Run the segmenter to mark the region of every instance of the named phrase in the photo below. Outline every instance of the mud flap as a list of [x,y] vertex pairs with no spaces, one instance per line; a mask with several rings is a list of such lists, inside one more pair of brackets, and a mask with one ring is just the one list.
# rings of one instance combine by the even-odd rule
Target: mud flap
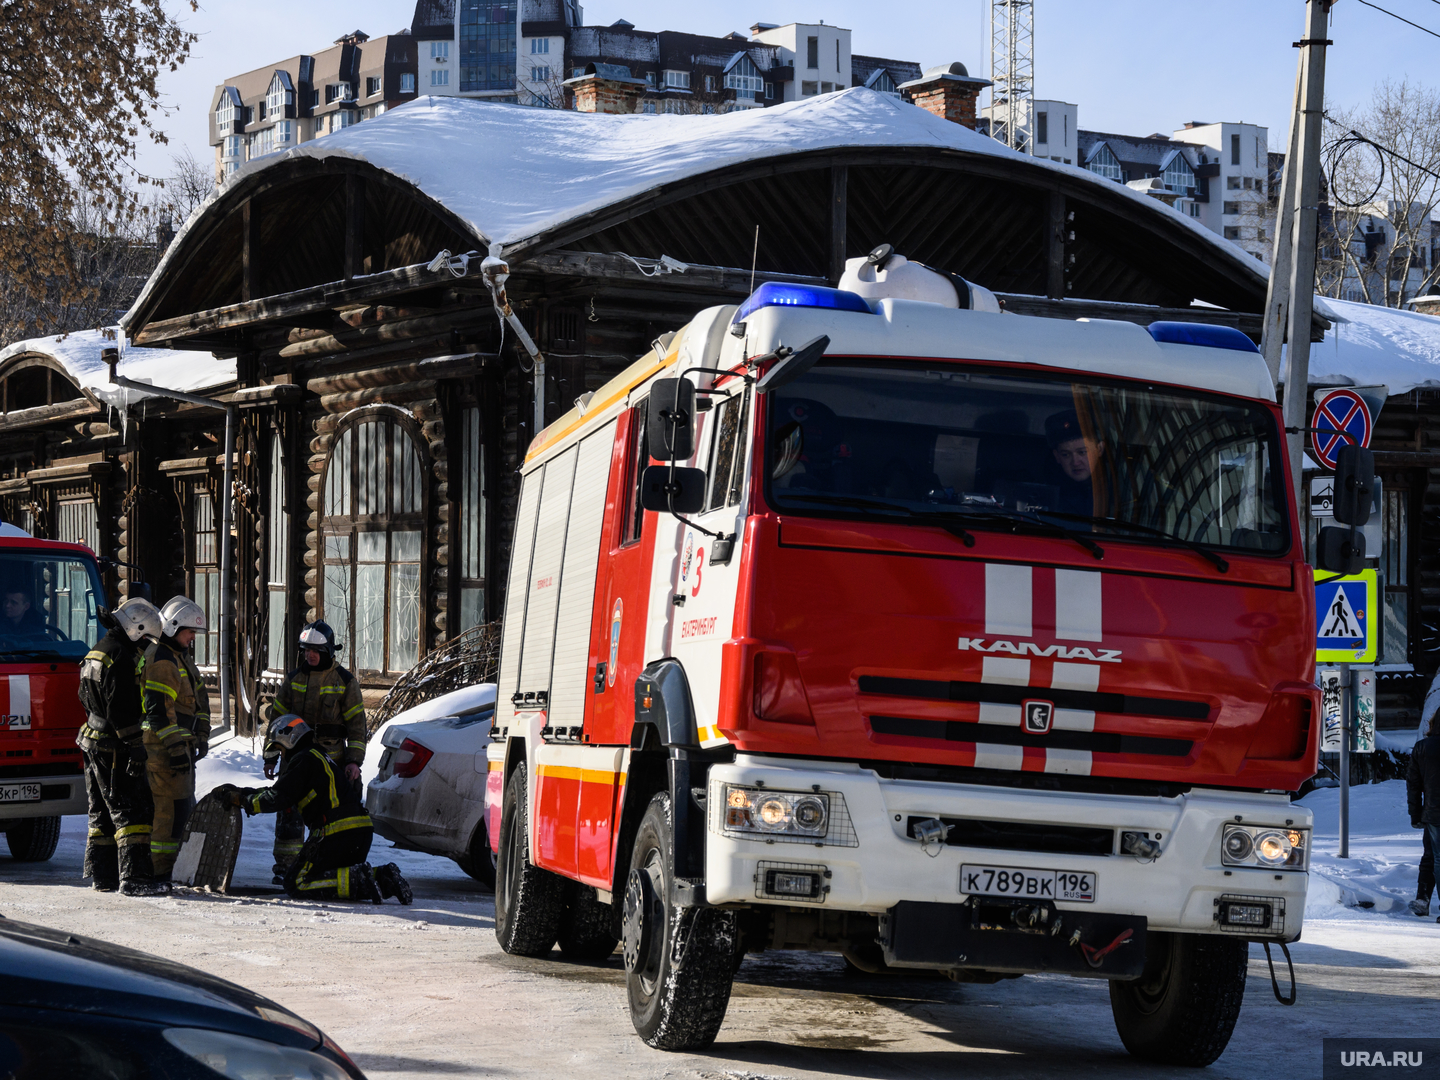
[[201,799],[189,816],[172,875],[174,883],[222,893],[229,892],[243,831],[243,815],[240,809],[220,800],[212,793]]

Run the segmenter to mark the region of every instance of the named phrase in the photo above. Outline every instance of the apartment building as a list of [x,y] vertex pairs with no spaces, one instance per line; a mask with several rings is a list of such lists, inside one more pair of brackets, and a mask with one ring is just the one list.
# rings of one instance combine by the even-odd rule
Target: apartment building
[[1268,199],[1270,172],[1267,127],[1242,123],[1213,123],[1191,122],[1174,132],[1172,139],[1198,147],[1197,175],[1209,179],[1209,199],[1199,202],[1198,218],[1209,229],[1236,243],[1262,261],[1270,261],[1273,246]]
[[230,78],[215,89],[209,115],[209,140],[215,151],[215,177],[218,184],[250,160],[289,148],[357,123],[416,96],[416,50],[414,38],[407,33],[372,38],[358,30],[337,39],[331,47],[314,54],[301,54]]

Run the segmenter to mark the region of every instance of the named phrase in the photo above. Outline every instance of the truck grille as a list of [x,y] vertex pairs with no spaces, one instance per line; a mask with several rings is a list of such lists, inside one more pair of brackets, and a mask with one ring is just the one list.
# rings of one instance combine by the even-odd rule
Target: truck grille
[[[1052,824],[941,817],[937,819],[949,828],[946,845],[1039,853],[1109,856],[1114,852],[1114,830],[1109,828],[1056,825]],[[907,820],[907,835],[914,838],[916,824],[929,819],[913,814]]]
[[869,718],[872,730],[878,734],[937,739],[953,742],[980,743],[1087,751],[1091,752],[1179,757],[1189,756],[1194,744],[1191,740],[1115,733],[1054,730],[1044,734],[1030,734],[1019,728],[968,721],[937,720],[875,715]]
[[1057,689],[994,683],[906,679],[877,676],[861,676],[858,681],[860,693],[917,699],[972,703],[1019,705],[1026,699],[1041,697],[1054,703],[1055,707],[1121,715],[1190,720],[1208,720],[1211,706],[1203,701],[1141,697],[1115,693]]

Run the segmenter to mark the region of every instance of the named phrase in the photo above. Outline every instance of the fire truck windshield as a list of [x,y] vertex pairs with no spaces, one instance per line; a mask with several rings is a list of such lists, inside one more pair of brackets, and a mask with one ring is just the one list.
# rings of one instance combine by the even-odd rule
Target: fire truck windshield
[[1281,483],[1284,455],[1272,414],[1257,402],[1096,376],[1018,373],[991,367],[830,358],[767,398],[767,499],[788,513],[912,521],[928,514],[963,515],[966,527],[1015,529],[1025,522],[1153,543],[1176,542],[1265,553],[1282,553],[1290,547]]
[[100,635],[97,607],[104,595],[95,563],[77,554],[7,549],[0,552],[0,659],[56,658],[81,660]]

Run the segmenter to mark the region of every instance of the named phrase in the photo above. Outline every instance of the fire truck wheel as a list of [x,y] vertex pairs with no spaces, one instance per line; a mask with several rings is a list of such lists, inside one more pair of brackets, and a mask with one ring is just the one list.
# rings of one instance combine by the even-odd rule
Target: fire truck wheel
[[575,888],[574,895],[562,920],[558,938],[560,950],[568,961],[593,962],[605,959],[614,952],[618,939],[612,931],[613,914],[611,906],[600,902],[592,888],[582,885]]
[[713,1043],[723,1021],[732,987],[737,931],[734,914],[710,908],[674,908],[668,901],[673,861],[671,806],[668,793],[653,797],[636,835],[624,901],[623,924],[627,990],[633,1026],[648,1045],[663,1050],[693,1050]]
[[6,827],[6,841],[11,854],[16,861],[29,862],[41,862],[49,860],[55,852],[60,834],[61,819],[58,815],[12,820]]
[[548,955],[556,941],[564,909],[567,881],[532,864],[528,846],[526,769],[523,764],[515,769],[506,785],[503,802],[499,855],[496,870],[495,905],[495,928],[497,940],[503,950],[510,954],[536,957]]
[[1112,980],[1109,985],[1113,1016],[1122,1042],[1133,1056],[1176,1066],[1204,1067],[1217,1060],[1228,1044],[1242,1004],[1248,965],[1248,941],[1216,935],[1153,933],[1147,935],[1146,964],[1141,978],[1131,981]]

